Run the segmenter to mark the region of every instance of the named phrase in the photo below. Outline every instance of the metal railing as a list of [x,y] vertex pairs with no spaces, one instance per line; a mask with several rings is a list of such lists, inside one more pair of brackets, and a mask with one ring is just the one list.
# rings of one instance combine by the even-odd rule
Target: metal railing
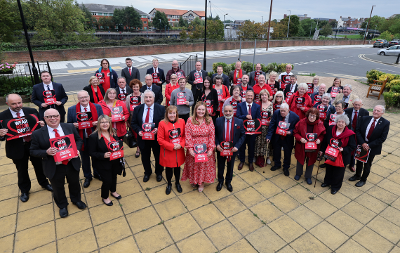
[[195,65],[198,60],[198,58],[197,54],[195,55],[190,55],[184,62],[180,64],[180,69],[181,69],[185,72],[186,76],[189,76],[189,73],[193,70],[195,69]]

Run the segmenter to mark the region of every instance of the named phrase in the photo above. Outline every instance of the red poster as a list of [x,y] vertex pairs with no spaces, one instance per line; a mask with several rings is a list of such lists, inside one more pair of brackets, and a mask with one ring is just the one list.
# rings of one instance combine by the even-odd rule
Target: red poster
[[336,97],[339,92],[339,87],[332,87],[331,92],[331,97],[334,98]]
[[261,111],[261,125],[264,126],[269,125],[271,115],[270,112],[266,111]]
[[305,145],[305,152],[313,152],[317,150],[317,144],[315,142],[317,138],[317,134],[315,133],[306,133],[306,137],[307,143]]
[[160,82],[160,78],[158,74],[159,73],[153,73],[152,75],[153,79],[153,83],[156,84],[158,84],[159,80]]
[[110,161],[113,160],[124,157],[124,154],[123,145],[121,145],[119,141],[115,141],[111,142],[107,142],[109,143],[107,144],[109,152],[111,152],[110,159]]
[[309,94],[309,95],[313,93],[314,93],[314,84],[312,83],[307,83],[308,87],[307,94]]
[[357,145],[357,148],[355,154],[355,159],[364,163],[366,163],[367,162],[369,157],[370,149],[366,150],[363,149],[361,145]]
[[203,83],[203,79],[201,75],[197,72],[194,73],[195,81],[198,83]]
[[290,126],[290,123],[287,123],[283,121],[280,121],[278,124],[278,126],[276,130],[276,134],[283,136],[285,136],[288,134],[286,133]]
[[43,92],[44,102],[49,105],[55,104],[57,100],[56,99],[56,95],[54,90],[46,90]]
[[222,142],[221,141],[220,145],[223,150],[220,154],[222,156],[232,156],[233,154],[232,150],[233,148],[233,142],[229,142],[226,141]]
[[154,140],[155,138],[154,130],[155,126],[155,123],[144,123],[142,126],[142,132],[143,134],[142,139],[145,140]]
[[39,123],[39,120],[36,115],[32,114],[28,114],[30,115],[25,115],[24,117],[18,118],[6,119],[2,121],[1,122],[1,127],[6,129],[7,127],[8,131],[5,136],[7,140],[11,140],[31,135],[33,131],[35,131]]
[[261,134],[261,123],[260,119],[256,119],[254,120],[244,120],[243,125],[244,123],[245,133],[246,134],[250,135],[257,134]]
[[77,120],[79,127],[77,128],[81,129],[84,129],[93,127],[93,122],[92,113],[90,112],[78,112],[77,115]]
[[77,150],[75,141],[73,133],[69,135],[67,135],[50,139],[50,146],[57,149],[57,153],[54,157],[54,160],[57,164],[57,162],[61,162],[65,160],[71,159],[77,156],[78,153]]
[[140,96],[133,96],[133,94],[130,98],[130,110],[133,111],[135,107],[141,104],[141,100]]
[[181,140],[181,129],[179,128],[175,129],[172,129],[168,131],[170,143],[176,144],[180,144]]
[[206,144],[200,144],[198,145],[194,145],[195,161],[196,162],[204,162],[208,161],[207,152],[207,148]]
[[186,105],[186,100],[185,93],[183,92],[178,92],[177,95],[177,105]]
[[113,122],[118,122],[124,120],[122,119],[123,115],[123,110],[122,106],[116,106],[118,107],[114,107],[111,109],[112,121]]
[[283,90],[286,88],[286,85],[290,84],[290,76],[292,75],[281,75],[281,80],[280,89]]
[[210,115],[213,114],[213,105],[211,104],[211,100],[205,100],[205,102],[207,106],[207,110]]

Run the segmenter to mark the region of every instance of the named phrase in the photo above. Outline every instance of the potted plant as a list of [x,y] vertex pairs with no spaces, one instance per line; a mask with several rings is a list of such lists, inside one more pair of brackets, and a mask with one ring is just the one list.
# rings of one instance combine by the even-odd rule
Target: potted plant
[[10,65],[7,61],[6,63],[2,64],[0,64],[0,73],[3,74],[12,74],[17,64],[15,61],[15,63]]

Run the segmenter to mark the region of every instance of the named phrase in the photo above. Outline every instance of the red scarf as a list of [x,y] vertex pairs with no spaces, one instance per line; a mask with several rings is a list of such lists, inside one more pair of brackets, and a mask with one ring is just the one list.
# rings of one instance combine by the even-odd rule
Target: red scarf
[[343,131],[340,135],[336,135],[337,126],[335,124],[332,129],[332,138],[339,140],[341,140],[342,144],[341,148],[342,147],[343,148],[347,146],[349,138],[348,137],[355,134],[352,130],[348,129],[348,127],[346,126]]
[[96,86],[97,92],[97,94],[95,91],[93,85],[91,85],[92,93],[93,93],[94,103],[96,103],[96,105],[99,101],[103,100],[103,96],[101,92],[101,91],[98,86]]
[[[234,73],[233,78],[233,82],[235,86],[237,84],[236,73],[237,75],[237,70],[235,70]],[[239,72],[239,77],[241,80],[242,76],[242,69],[240,69]]]
[[[92,115],[93,122],[98,120],[98,116],[96,108],[94,104],[90,102],[89,101],[90,111]],[[79,134],[82,140],[84,140],[84,130],[86,129],[78,129]],[[78,103],[76,106],[76,115],[78,115],[78,112],[81,112],[81,106],[79,102]],[[88,136],[92,133],[92,129],[90,128],[86,128]],[[84,144],[82,144],[82,149],[80,150],[84,151]]]

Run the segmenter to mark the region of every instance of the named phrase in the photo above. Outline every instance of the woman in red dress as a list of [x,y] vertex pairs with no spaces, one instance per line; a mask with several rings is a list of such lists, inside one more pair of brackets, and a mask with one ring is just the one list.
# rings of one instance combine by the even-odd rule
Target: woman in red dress
[[288,102],[289,107],[290,111],[292,111],[296,113],[300,118],[301,119],[305,118],[305,114],[309,109],[313,107],[311,97],[307,94],[308,86],[306,83],[300,83],[298,86],[298,90],[291,96]]
[[[190,183],[195,187],[198,185],[199,192],[202,192],[204,188],[204,183],[213,183],[216,177],[215,150],[215,128],[211,118],[208,114],[205,103],[200,101],[196,105],[194,111],[194,115],[188,119],[185,128],[185,146],[187,150],[185,161],[185,165],[182,176],[182,181],[185,181],[189,178]],[[194,150],[196,146],[201,144],[205,144],[207,148],[207,162],[195,162],[195,154]]]
[[178,88],[179,88],[178,79],[176,74],[172,74],[170,78],[170,83],[166,85],[165,89],[166,105],[167,106],[171,105],[170,104],[171,96],[172,91]]

